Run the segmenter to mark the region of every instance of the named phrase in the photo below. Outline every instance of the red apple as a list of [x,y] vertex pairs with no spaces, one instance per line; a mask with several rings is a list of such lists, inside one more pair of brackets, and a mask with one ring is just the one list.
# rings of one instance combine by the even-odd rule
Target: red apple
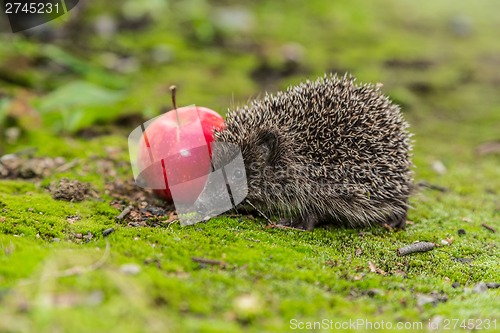
[[177,109],[175,105],[175,88],[172,88],[174,110],[156,118],[145,130],[139,144],[138,165],[141,172],[140,177],[147,187],[154,189],[155,193],[169,202],[173,201],[170,187],[183,183],[182,191],[177,190],[175,194],[175,200],[184,203],[193,203],[201,192],[210,171],[210,162],[211,154],[210,143],[214,141],[213,130],[224,128],[224,120],[218,113],[210,109],[203,107],[190,106]]

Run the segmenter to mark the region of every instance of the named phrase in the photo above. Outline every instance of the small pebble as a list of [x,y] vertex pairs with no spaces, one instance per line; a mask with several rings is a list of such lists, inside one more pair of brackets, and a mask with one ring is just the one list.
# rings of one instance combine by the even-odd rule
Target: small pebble
[[304,58],[306,53],[306,49],[301,44],[292,42],[284,45],[281,48],[281,52],[284,59],[289,62],[296,63],[298,63],[297,64],[302,62]]
[[483,293],[487,291],[488,289],[487,284],[483,282],[479,282],[472,290],[472,292],[477,293]]
[[15,144],[21,135],[21,129],[17,127],[10,127],[6,129],[5,130],[5,136],[7,143],[11,144]]
[[467,232],[463,229],[459,229],[458,231],[458,235],[465,235],[466,233]]
[[83,240],[84,238],[86,242],[88,242],[93,238],[93,234],[90,232],[88,232],[86,236],[85,234],[83,237]]
[[462,38],[469,37],[473,32],[474,25],[470,18],[471,17],[463,16],[454,16],[448,23],[450,31],[456,36]]
[[457,288],[460,287],[460,283],[456,282],[455,281],[452,285],[453,288]]
[[491,289],[495,289],[500,287],[500,283],[496,282],[490,282],[486,283],[486,286]]
[[86,301],[87,305],[94,306],[96,306],[102,303],[104,299],[104,293],[101,291],[95,291],[91,293],[90,293],[87,298]]
[[116,34],[117,28],[117,22],[112,16],[104,14],[106,15],[101,15],[96,18],[95,21],[94,25],[94,29],[97,34],[102,37],[107,38],[111,37]]
[[434,161],[431,166],[434,171],[438,174],[440,175],[444,175],[447,171],[447,169],[443,163],[443,162],[440,161],[439,160],[435,161]]
[[470,258],[452,258],[452,260],[457,262],[464,263],[464,264],[467,263],[471,263],[473,260]]
[[173,59],[173,51],[171,47],[167,45],[156,45],[151,51],[151,56],[153,60],[157,63],[161,64],[169,62]]
[[134,275],[138,274],[141,270],[141,267],[135,264],[125,264],[120,267],[120,272],[125,274]]
[[4,164],[0,164],[0,178],[3,178],[8,176],[9,174],[9,170],[4,166],[2,165]]
[[377,295],[383,294],[382,293],[380,289],[371,289],[367,291],[367,295],[372,298]]
[[259,297],[255,295],[251,294],[247,294],[237,297],[234,301],[233,307],[239,319],[248,319],[258,314],[262,311],[262,303]]
[[434,297],[426,295],[418,295],[417,298],[417,304],[418,306],[422,306],[431,303],[436,304],[437,302],[437,301]]
[[251,11],[244,7],[238,7],[222,7],[216,8],[214,14],[215,18],[212,22],[215,24],[221,29],[234,33],[239,32],[245,32],[250,31],[253,27],[255,22],[253,14]]

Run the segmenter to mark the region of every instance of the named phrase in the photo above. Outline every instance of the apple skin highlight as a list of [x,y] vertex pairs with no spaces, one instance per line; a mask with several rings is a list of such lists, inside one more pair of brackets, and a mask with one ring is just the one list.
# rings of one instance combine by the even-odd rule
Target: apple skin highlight
[[175,195],[176,201],[184,203],[193,203],[202,191],[210,170],[211,149],[210,144],[214,141],[213,130],[225,129],[224,119],[215,111],[205,107],[189,106],[170,111],[154,120],[144,131],[143,138],[139,143],[138,163],[143,181],[160,197],[169,203],[173,202],[171,187],[178,184],[184,183],[183,190]]

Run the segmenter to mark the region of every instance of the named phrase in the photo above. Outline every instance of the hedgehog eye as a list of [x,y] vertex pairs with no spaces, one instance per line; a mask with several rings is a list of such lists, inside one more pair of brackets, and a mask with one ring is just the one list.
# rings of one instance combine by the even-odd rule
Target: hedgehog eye
[[274,165],[278,159],[280,150],[280,144],[278,136],[274,131],[270,130],[265,130],[260,132],[260,136],[257,142],[261,147],[263,155],[269,165]]
[[240,169],[235,169],[233,172],[233,178],[238,180],[243,178],[244,176],[244,174],[242,170]]

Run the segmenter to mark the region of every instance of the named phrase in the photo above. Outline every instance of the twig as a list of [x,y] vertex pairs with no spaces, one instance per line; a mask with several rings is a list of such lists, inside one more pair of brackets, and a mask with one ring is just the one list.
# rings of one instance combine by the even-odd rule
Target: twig
[[49,277],[57,278],[66,277],[83,274],[86,273],[96,270],[104,265],[109,255],[110,249],[109,241],[106,241],[106,247],[102,257],[97,261],[91,265],[90,265],[86,267],[76,266],[55,274]]
[[498,140],[494,141],[486,142],[477,146],[475,150],[477,154],[481,156],[483,155],[487,155],[491,154],[500,153],[500,140]]
[[177,224],[175,223],[180,223],[180,220],[178,219],[174,219],[174,220],[166,222],[167,224],[166,228],[168,228],[172,225]]
[[222,261],[218,260],[209,259],[197,257],[193,257],[190,259],[194,262],[211,265],[217,265],[221,267],[226,267],[226,263]]
[[436,244],[431,242],[418,242],[398,249],[397,251],[399,256],[404,256],[412,253],[419,252],[426,252],[432,250],[436,247]]
[[251,238],[244,237],[244,239],[249,241],[256,242],[260,242],[260,240]]
[[62,165],[55,169],[56,172],[65,172],[71,169],[77,165],[79,161],[79,159],[77,158],[69,162]]
[[242,217],[242,214],[224,214],[225,217],[234,218],[238,217]]
[[121,220],[123,219],[131,212],[132,208],[131,206],[127,206],[116,218],[117,220]]
[[480,224],[485,228],[489,230],[494,233],[496,233],[497,230],[493,227],[485,223]]
[[247,199],[244,200],[261,215],[267,220],[269,224],[274,224],[264,213],[255,206]]
[[103,231],[103,237],[106,237],[115,231],[115,229],[113,228],[109,228]]
[[467,263],[471,263],[473,260],[469,258],[459,258],[453,257],[452,260],[458,262],[466,264]]
[[109,255],[110,250],[110,246],[109,241],[106,241],[106,246],[105,251],[102,257],[96,262],[88,267],[88,271],[92,271],[97,269],[103,266],[107,259]]
[[295,230],[304,232],[307,230],[298,228],[287,226],[281,225],[274,223],[270,223],[270,224],[265,227],[268,228],[273,228],[284,229]]
[[418,187],[422,187],[441,192],[448,192],[449,190],[448,188],[438,185],[422,181],[417,184]]

